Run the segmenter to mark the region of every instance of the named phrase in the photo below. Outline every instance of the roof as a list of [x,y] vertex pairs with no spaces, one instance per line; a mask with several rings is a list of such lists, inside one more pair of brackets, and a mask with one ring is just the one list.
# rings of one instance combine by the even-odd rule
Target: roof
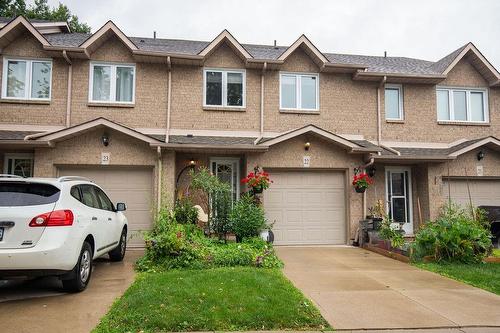
[[247,137],[232,137],[210,136],[187,136],[173,135],[169,137],[169,143],[184,144],[197,144],[220,145],[253,145],[255,140],[258,138],[254,137],[255,138]]
[[39,133],[40,132],[26,131],[14,131],[4,130],[0,130],[0,140],[23,140],[27,135],[31,135]]
[[[348,69],[356,74],[356,79],[375,80],[381,76],[392,76],[396,78],[409,78],[420,77],[423,83],[431,81],[435,83],[445,78],[449,70],[464,56],[471,58],[473,64],[487,79],[491,85],[500,85],[500,74],[482,55],[472,43],[466,44],[437,61],[431,61],[414,58],[358,55],[338,53],[323,53],[303,34],[291,46],[282,46],[247,44],[241,43],[225,29],[213,41],[206,41],[139,37],[127,36],[111,21],[109,21],[93,34],[77,33],[52,33],[43,35],[50,45],[46,48],[71,48],[71,52],[80,52],[89,53],[88,47],[97,48],[105,39],[114,34],[125,43],[134,54],[140,55],[163,56],[185,56],[201,60],[210,55],[214,48],[224,42],[229,44],[245,61],[281,63],[300,46],[321,67]],[[7,18],[0,18],[0,25],[3,21],[5,26],[1,31],[8,28],[13,21]],[[35,24],[37,20],[27,20],[22,17],[25,21]]]
[[500,150],[500,140],[490,136],[491,137],[486,137],[463,141],[457,144],[454,144],[449,147],[444,148],[422,147],[390,147],[390,150],[384,149],[380,155],[374,157],[377,159],[397,159],[424,160],[446,160],[453,159],[476,148],[484,146],[492,146]]

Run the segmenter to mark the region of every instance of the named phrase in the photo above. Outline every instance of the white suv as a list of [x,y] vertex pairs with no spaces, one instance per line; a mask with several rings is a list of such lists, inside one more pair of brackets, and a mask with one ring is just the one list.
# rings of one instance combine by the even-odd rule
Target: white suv
[[81,177],[69,176],[57,178],[24,178],[7,175],[0,175],[0,279],[15,277],[25,277],[55,275],[61,279],[65,290],[76,292],[84,290],[88,284],[91,276],[93,259],[108,253],[111,260],[120,261],[125,257],[127,234],[127,219],[122,213],[126,208],[125,203],[117,203],[116,208],[101,188],[87,179]]

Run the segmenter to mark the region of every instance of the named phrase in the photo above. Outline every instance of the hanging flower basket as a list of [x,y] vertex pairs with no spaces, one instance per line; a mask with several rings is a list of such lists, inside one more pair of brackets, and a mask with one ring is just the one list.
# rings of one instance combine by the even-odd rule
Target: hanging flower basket
[[365,172],[361,172],[357,169],[355,169],[355,174],[353,178],[352,184],[355,188],[356,193],[364,193],[369,186],[373,184],[373,179]]
[[253,194],[259,194],[269,187],[272,182],[269,177],[268,173],[260,170],[257,166],[254,171],[249,173],[246,177],[241,180],[242,183],[247,185],[247,186]]

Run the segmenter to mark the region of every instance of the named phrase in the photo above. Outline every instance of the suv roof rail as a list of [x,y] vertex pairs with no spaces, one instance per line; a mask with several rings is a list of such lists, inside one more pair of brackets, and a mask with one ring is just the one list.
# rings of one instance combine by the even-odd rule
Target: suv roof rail
[[23,177],[18,175],[8,174],[0,174],[0,178],[25,178]]
[[57,179],[58,182],[73,181],[86,181],[91,182],[93,181],[85,177],[77,176],[62,176]]

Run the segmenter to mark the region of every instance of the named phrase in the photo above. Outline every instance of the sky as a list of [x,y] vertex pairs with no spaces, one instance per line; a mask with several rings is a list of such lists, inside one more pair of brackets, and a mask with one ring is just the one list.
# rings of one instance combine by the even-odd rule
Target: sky
[[245,1],[229,0],[139,0],[49,0],[49,4],[55,5],[60,1],[66,5],[95,31],[110,19],[129,36],[152,37],[155,30],[158,38],[190,39],[211,41],[224,29],[228,29],[240,43],[272,44],[275,39],[279,45],[288,46],[304,33],[322,52],[372,55],[383,55],[385,50],[389,56],[404,56],[435,61],[471,41],[496,68],[500,71],[500,0],[338,0],[249,0]]

